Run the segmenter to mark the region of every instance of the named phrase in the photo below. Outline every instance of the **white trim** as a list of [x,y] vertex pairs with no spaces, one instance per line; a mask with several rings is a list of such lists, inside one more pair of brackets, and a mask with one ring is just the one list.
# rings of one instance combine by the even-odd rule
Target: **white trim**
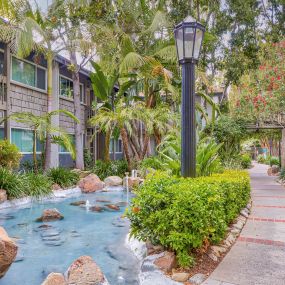
[[[33,130],[29,128],[25,127],[15,127],[11,126],[10,129],[10,143],[12,143],[12,129],[28,130],[29,131],[33,132]],[[32,152],[22,152],[20,151],[21,154],[33,154],[33,150]],[[36,151],[36,154],[42,154],[42,152],[40,152]],[[37,148],[37,145],[36,146]]]
[[[25,59],[22,59],[14,55],[11,55],[10,58],[10,82],[16,84],[20,86],[26,87],[43,93],[47,93],[47,68],[43,67]],[[39,68],[45,70],[45,89],[42,89],[35,86],[31,86],[27,84],[14,80],[13,81],[12,72],[12,68],[13,64],[12,63],[12,59],[13,57],[18,60],[32,65],[35,66],[35,82],[37,85],[37,68]]]

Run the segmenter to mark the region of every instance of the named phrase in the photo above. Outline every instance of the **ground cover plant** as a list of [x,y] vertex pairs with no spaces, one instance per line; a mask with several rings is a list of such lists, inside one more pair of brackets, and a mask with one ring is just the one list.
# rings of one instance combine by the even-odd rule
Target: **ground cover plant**
[[57,168],[53,168],[48,172],[48,176],[51,180],[52,182],[57,184],[63,188],[71,187],[72,186],[76,185],[79,180],[79,174],[70,170],[66,168],[60,167]]
[[160,244],[167,248],[176,252],[179,265],[184,267],[192,265],[194,261],[191,254],[194,250],[210,243],[217,243],[224,238],[228,225],[235,219],[242,208],[245,207],[249,199],[250,193],[249,176],[247,172],[241,171],[228,170],[220,174],[214,174],[209,177],[201,177],[193,179],[189,178],[188,179],[171,176],[165,172],[158,172],[150,174],[132,202],[130,209],[127,214],[131,221],[131,234],[137,238],[144,241],[148,240],[155,244]]
[[123,177],[125,176],[125,172],[128,172],[128,165],[126,161],[124,160],[107,161],[107,162],[101,160],[97,160],[95,164],[91,169],[91,171],[97,175],[100,179],[103,179],[109,176],[118,176]]

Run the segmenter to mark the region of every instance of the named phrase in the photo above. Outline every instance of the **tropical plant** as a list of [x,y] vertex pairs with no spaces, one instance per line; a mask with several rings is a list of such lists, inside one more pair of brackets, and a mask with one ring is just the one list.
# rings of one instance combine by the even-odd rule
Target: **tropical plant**
[[244,154],[242,155],[241,156],[241,167],[245,169],[246,169],[250,168],[252,159],[251,158],[249,154]]
[[106,161],[97,160],[94,166],[94,167],[91,168],[91,171],[97,175],[102,180],[109,176],[114,176],[124,177],[126,172],[128,171],[128,165],[126,161],[124,160],[117,160],[105,162]]
[[64,110],[57,110],[55,111],[49,112],[43,115],[39,116],[33,114],[28,112],[21,112],[13,113],[5,119],[11,119],[17,122],[22,123],[29,127],[33,132],[33,155],[34,169],[37,174],[38,169],[37,162],[37,151],[36,147],[37,139],[43,142],[46,138],[46,133],[53,134],[51,138],[53,139],[54,143],[62,143],[71,154],[74,159],[76,155],[69,135],[62,129],[53,125],[52,121],[52,117],[59,114],[64,114],[69,117],[75,121],[80,122],[73,114],[68,111]]
[[27,185],[24,190],[24,194],[28,196],[32,196],[33,197],[38,198],[50,195],[52,192],[52,181],[46,175],[42,174],[38,174],[31,172],[23,174],[20,176],[25,179],[27,181]]
[[0,140],[0,167],[5,167],[11,169],[16,168],[19,166],[20,160],[22,156],[18,149],[16,145],[11,143],[7,140]]
[[257,158],[257,162],[263,164],[265,164],[266,160],[267,159],[263,156],[265,155],[259,154]]
[[52,182],[57,184],[64,188],[69,187],[76,185],[79,180],[79,174],[68,169],[61,167],[57,167],[59,168],[51,168],[47,174],[50,178]]
[[271,166],[275,165],[279,166],[280,165],[280,161],[278,157],[275,157],[271,156],[269,160],[270,167]]

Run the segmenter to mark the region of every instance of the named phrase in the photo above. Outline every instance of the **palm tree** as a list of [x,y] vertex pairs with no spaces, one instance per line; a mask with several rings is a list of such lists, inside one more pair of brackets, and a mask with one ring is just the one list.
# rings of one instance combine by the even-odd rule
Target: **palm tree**
[[64,110],[55,110],[44,115],[40,116],[35,115],[29,112],[20,112],[14,113],[9,116],[4,120],[11,119],[17,122],[22,123],[29,127],[33,132],[33,156],[34,170],[37,174],[38,170],[37,159],[36,151],[37,152],[36,148],[36,144],[37,140],[44,141],[46,137],[46,133],[55,134],[51,138],[54,143],[60,143],[70,152],[73,159],[75,159],[76,155],[73,145],[68,134],[63,130],[58,127],[52,125],[51,120],[52,122],[52,117],[61,113],[62,113],[74,120],[74,121],[79,122],[79,121],[73,114],[68,111]]
[[[42,14],[38,6],[34,10],[28,0],[0,0],[0,15],[8,19],[8,21],[0,21],[0,41],[10,44],[11,50],[20,57],[27,57],[32,51],[44,55],[47,61],[47,111],[48,113],[52,112],[52,75],[53,61],[56,54],[63,50],[63,47],[55,44],[60,36],[55,34],[57,17],[57,12],[55,6],[50,6],[48,14]],[[46,131],[45,163],[44,169],[48,169],[51,165],[51,134]]]

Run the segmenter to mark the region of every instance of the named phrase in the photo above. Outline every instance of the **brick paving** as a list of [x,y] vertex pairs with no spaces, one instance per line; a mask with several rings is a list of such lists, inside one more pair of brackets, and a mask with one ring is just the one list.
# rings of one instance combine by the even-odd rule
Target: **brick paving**
[[234,245],[222,261],[215,270],[202,285],[285,285],[285,188],[276,182],[276,177],[271,177],[267,176],[268,165],[255,164],[253,168],[249,171],[251,178],[251,194],[253,203],[251,213],[239,237]]

